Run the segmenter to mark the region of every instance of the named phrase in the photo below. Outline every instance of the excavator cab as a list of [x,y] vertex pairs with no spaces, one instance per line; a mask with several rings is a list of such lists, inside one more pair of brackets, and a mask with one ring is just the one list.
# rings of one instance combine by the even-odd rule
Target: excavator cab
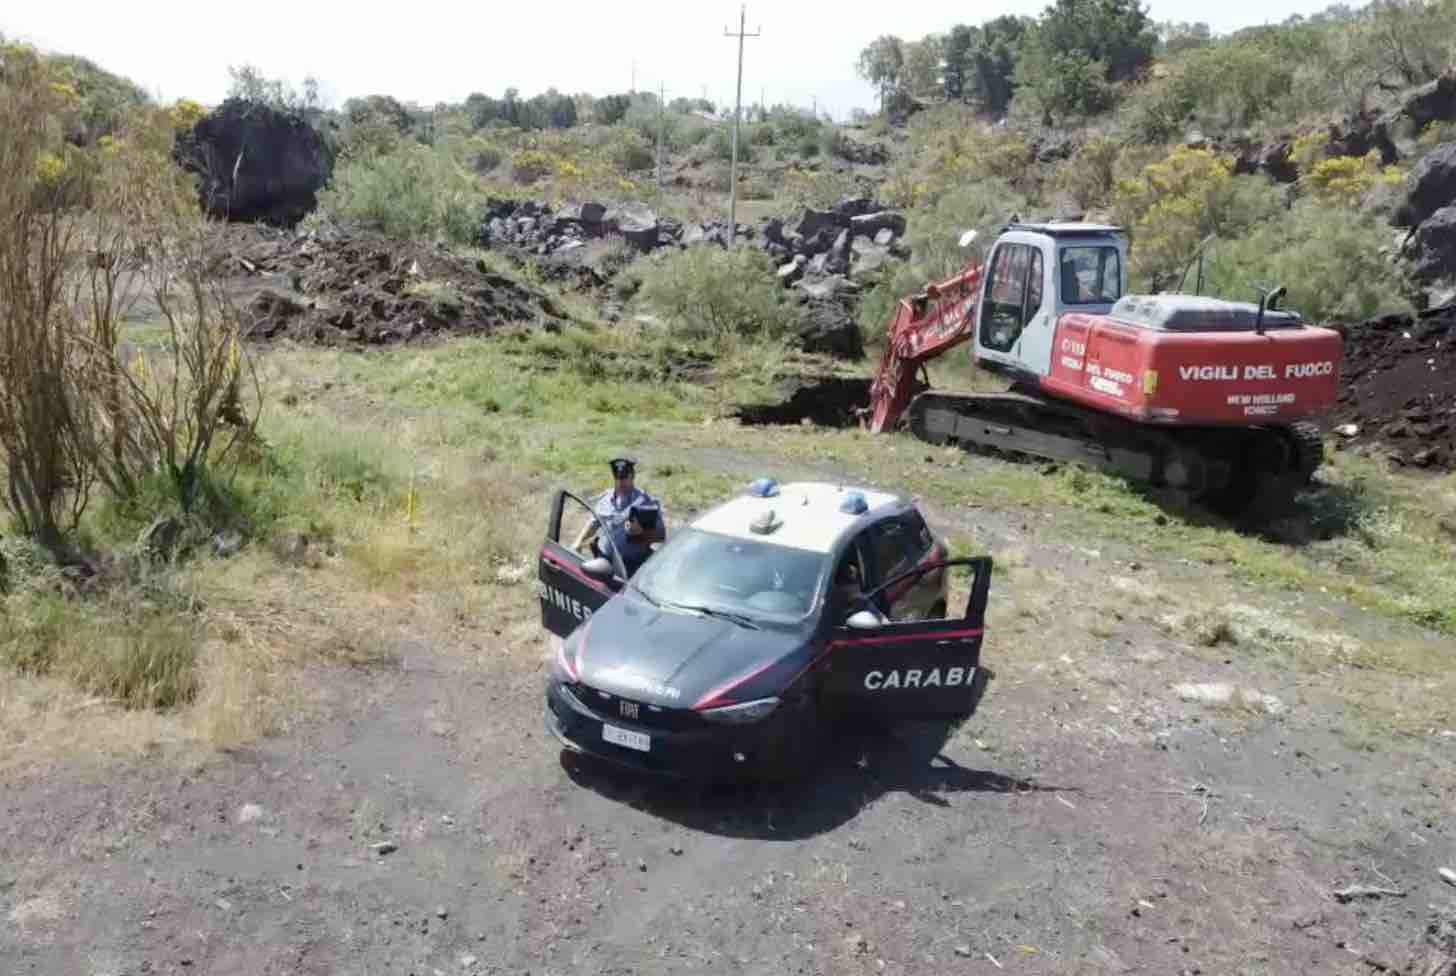
[[1057,318],[1066,312],[1107,313],[1126,290],[1127,239],[1120,228],[1097,224],[1058,222],[1039,224],[1012,224],[998,237],[987,262],[974,339],[976,360],[995,370],[1038,377],[1049,374],[1053,355],[1053,339]]

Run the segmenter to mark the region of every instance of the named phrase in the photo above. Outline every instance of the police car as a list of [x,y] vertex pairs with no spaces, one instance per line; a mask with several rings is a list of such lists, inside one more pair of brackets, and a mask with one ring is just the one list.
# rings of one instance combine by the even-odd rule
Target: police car
[[[543,627],[558,639],[547,693],[546,724],[565,748],[655,772],[698,778],[732,775],[795,776],[811,766],[829,718],[848,715],[926,719],[967,716],[976,710],[988,678],[979,659],[992,564],[988,557],[949,560],[913,503],[892,494],[822,483],[780,484],[764,479],[680,529],[629,580],[620,560],[577,553],[563,540],[562,523],[569,514],[591,519],[590,506],[567,491],[556,495],[538,568]],[[969,596],[951,608],[949,576],[955,566],[969,573]]]

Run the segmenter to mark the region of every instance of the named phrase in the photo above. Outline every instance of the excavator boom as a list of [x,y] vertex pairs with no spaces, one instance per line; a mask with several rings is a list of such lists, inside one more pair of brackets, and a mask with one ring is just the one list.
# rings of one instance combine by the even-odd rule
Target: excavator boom
[[983,267],[979,262],[972,262],[957,275],[929,286],[921,293],[899,301],[889,327],[885,349],[876,378],[871,387],[870,431],[881,432],[891,429],[898,423],[915,392],[914,376],[921,366],[974,336],[977,304]]

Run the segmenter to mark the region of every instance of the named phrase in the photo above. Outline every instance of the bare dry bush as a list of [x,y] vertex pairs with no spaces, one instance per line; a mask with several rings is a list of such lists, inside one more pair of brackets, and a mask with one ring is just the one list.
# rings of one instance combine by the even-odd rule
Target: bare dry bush
[[[7,136],[0,144],[0,254],[0,445],[8,477],[7,503],[22,529],[60,559],[71,558],[66,537],[75,529],[97,483],[121,501],[135,497],[145,482],[160,475],[167,495],[184,511],[192,510],[211,476],[232,461],[237,445],[252,435],[263,396],[240,344],[239,318],[220,282],[221,229],[210,226],[197,210],[192,183],[170,160],[177,121],[169,111],[147,108],[133,114],[118,136],[84,152],[63,148],[59,135],[75,97],[29,49],[12,45],[0,51],[0,128]],[[121,330],[125,317],[143,301],[166,323],[163,347],[153,355],[128,347]]]
[[0,444],[7,475],[6,503],[22,531],[59,556],[87,504],[93,473],[76,435],[79,414],[84,408],[71,370],[79,352],[64,301],[67,270],[81,248],[77,222],[65,214],[60,204],[70,193],[77,170],[68,170],[61,148],[61,122],[70,96],[63,86],[52,83],[42,62],[27,48],[9,44],[0,49],[0,173],[0,359]]

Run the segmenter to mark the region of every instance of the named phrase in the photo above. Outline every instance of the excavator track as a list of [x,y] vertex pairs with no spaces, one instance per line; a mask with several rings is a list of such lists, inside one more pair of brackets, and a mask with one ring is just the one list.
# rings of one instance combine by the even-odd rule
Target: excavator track
[[1323,447],[1318,429],[1310,424],[1261,428],[1157,428],[1017,390],[992,394],[920,393],[908,407],[908,424],[916,437],[927,442],[1086,465],[1133,481],[1171,488],[1191,501],[1227,513],[1243,511],[1259,496],[1286,494],[1307,482],[1322,458]]

